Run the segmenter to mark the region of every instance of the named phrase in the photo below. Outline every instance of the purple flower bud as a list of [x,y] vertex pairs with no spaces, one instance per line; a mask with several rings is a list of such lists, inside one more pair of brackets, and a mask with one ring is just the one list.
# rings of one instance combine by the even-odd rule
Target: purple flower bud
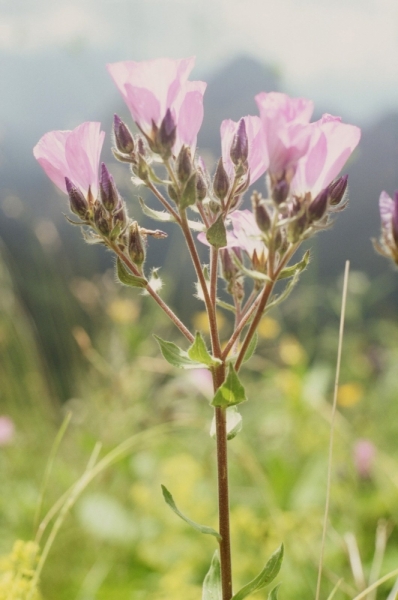
[[110,224],[103,206],[98,202],[95,207],[94,212],[94,223],[98,231],[105,236],[109,234],[111,230]]
[[329,202],[331,206],[335,206],[339,204],[342,200],[346,191],[348,183],[348,175],[345,175],[333,182],[328,186],[329,198]]
[[398,245],[398,191],[395,191],[393,201],[394,201],[394,205],[392,215],[392,230],[394,239],[396,244]]
[[308,208],[308,214],[310,221],[316,221],[322,219],[326,212],[328,205],[329,194],[329,190],[330,189],[326,188],[320,192],[310,204]]
[[167,109],[166,113],[161,123],[159,130],[157,134],[157,141],[160,147],[161,152],[160,152],[163,156],[168,157],[171,155],[171,150],[175,143],[176,139],[176,125],[170,109]]
[[275,184],[272,190],[272,198],[275,203],[279,205],[286,201],[289,194],[290,187],[288,183],[284,178]]
[[130,131],[123,121],[115,113],[114,118],[114,128],[115,142],[118,150],[125,154],[130,154],[134,152],[134,142],[133,137]]
[[139,136],[137,145],[138,147],[138,152],[140,156],[145,157],[146,155],[145,145],[143,139],[140,137]]
[[82,193],[78,187],[67,177],[65,177],[65,183],[70,202],[70,208],[72,212],[84,220],[86,218],[88,207],[87,201]]
[[241,163],[246,163],[248,156],[249,149],[248,144],[248,139],[246,129],[245,120],[242,118],[239,122],[237,130],[232,142],[230,152],[230,156],[233,163],[237,166]]
[[222,201],[224,200],[228,193],[230,185],[229,179],[224,167],[222,159],[220,157],[217,167],[213,183],[213,189],[216,196]]
[[137,222],[134,222],[130,228],[129,235],[129,243],[128,247],[130,256],[132,260],[136,265],[140,267],[143,263],[145,259],[145,249],[141,235],[139,229]]
[[197,177],[196,178],[196,187],[197,201],[201,202],[206,198],[207,194],[207,188],[205,180],[202,173],[200,169],[196,172]]
[[114,180],[112,176],[109,172],[105,164],[103,163],[101,164],[100,187],[100,197],[103,204],[106,209],[111,213],[115,210],[119,203],[119,196]]
[[222,276],[225,280],[225,281],[230,282],[235,279],[239,271],[232,259],[230,254],[231,250],[224,248],[220,249],[220,260],[221,264]]
[[177,172],[178,178],[181,183],[185,183],[190,177],[192,173],[192,167],[191,152],[189,147],[183,145],[179,153],[177,160]]
[[119,226],[122,232],[125,228],[127,224],[127,215],[126,208],[124,202],[120,202],[120,204],[113,213],[112,220],[113,227]]
[[257,226],[263,233],[267,233],[269,231],[271,224],[271,219],[265,204],[261,197],[261,195],[256,192],[251,196],[253,211]]

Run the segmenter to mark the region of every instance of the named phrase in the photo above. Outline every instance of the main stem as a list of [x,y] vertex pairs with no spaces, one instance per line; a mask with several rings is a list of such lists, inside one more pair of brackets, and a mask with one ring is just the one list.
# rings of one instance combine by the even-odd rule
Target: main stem
[[[229,508],[228,462],[227,445],[227,434],[226,409],[219,407],[215,408],[217,450],[218,488],[219,524],[219,532],[221,536],[220,547],[221,576],[222,592],[222,600],[230,600],[233,594],[232,589],[232,574],[231,551],[230,529]],[[223,364],[214,374],[214,387],[216,391],[224,381],[225,375],[225,368]]]

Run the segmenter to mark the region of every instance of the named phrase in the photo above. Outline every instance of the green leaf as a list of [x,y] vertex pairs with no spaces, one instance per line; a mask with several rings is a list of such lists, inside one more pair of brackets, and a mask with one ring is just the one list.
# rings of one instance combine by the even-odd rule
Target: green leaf
[[180,511],[177,507],[171,494],[164,485],[161,485],[163,496],[166,503],[173,511],[175,513],[183,520],[196,530],[204,534],[212,535],[219,541],[221,540],[221,536],[217,531],[210,527],[198,524],[187,517],[182,513]]
[[186,183],[184,189],[182,193],[181,198],[179,205],[180,209],[184,210],[185,209],[195,204],[197,200],[196,176],[196,172],[193,172]]
[[[236,406],[227,407],[226,414],[227,436],[227,440],[232,440],[242,429],[242,417],[238,410]],[[215,439],[216,437],[216,422],[215,417],[213,417],[211,426],[210,431],[210,436]]]
[[116,268],[117,272],[117,276],[120,282],[125,285],[132,287],[145,288],[148,282],[144,277],[137,276],[130,273],[120,259],[121,258],[117,258]]
[[229,371],[225,381],[218,389],[211,403],[213,406],[225,408],[239,404],[246,401],[247,399],[244,387],[241,383],[233,365],[230,362],[229,367]]
[[272,589],[268,596],[268,600],[278,600],[278,594],[279,588],[281,584],[280,583]]
[[194,361],[189,357],[188,353],[180,348],[174,343],[163,340],[154,334],[154,336],[160,347],[161,352],[166,361],[170,364],[174,366],[179,368],[186,369],[203,368],[205,366],[201,363]]
[[217,359],[210,355],[208,351],[204,340],[199,331],[195,333],[195,341],[188,350],[187,353],[190,359],[197,362],[201,363],[209,367],[215,366],[221,364],[221,360]]
[[251,358],[255,351],[257,346],[258,340],[258,335],[256,331],[250,342],[243,358],[243,362],[246,362]]
[[170,214],[164,211],[160,211],[152,209],[145,204],[144,200],[140,197],[139,196],[139,201],[142,210],[145,215],[158,221],[167,222],[174,221],[174,220]]
[[309,250],[307,250],[300,261],[294,265],[283,269],[279,275],[278,280],[291,277],[297,273],[301,273],[307,266],[310,258],[310,254]]
[[256,280],[270,282],[272,281],[270,277],[264,273],[259,271],[247,268],[238,258],[234,253],[231,253],[231,258],[232,256],[233,261],[240,270],[246,275]]
[[209,228],[206,233],[206,238],[209,243],[216,248],[221,248],[227,246],[227,239],[226,230],[222,214],[220,214],[216,221]]
[[283,543],[271,556],[264,568],[256,578],[255,578],[245,586],[236,594],[232,598],[232,600],[242,600],[251,594],[261,589],[273,581],[278,574],[280,570],[283,558],[284,550]]
[[210,568],[204,579],[202,595],[202,600],[222,600],[221,568],[219,554],[218,550],[216,550],[213,556]]

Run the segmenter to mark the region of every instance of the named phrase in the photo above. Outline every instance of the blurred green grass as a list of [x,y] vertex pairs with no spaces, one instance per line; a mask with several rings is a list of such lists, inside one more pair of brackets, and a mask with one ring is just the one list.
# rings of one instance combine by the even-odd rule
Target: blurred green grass
[[[161,360],[152,332],[171,338],[175,332],[148,299],[116,286],[112,273],[72,280],[72,292],[91,325],[85,329],[73,316],[61,325],[71,338],[69,375],[74,396],[61,405],[57,399],[35,325],[24,310],[4,262],[0,269],[1,293],[0,306],[0,414],[13,418],[17,430],[12,443],[0,447],[0,554],[9,554],[16,539],[34,539],[33,523],[43,475],[54,438],[66,413],[72,411],[72,419],[55,460],[44,499],[43,515],[82,474],[97,440],[102,444],[101,456],[132,435],[166,422],[172,427],[100,474],[87,488],[64,523],[44,567],[40,587],[45,600],[200,599],[201,585],[214,549],[214,540],[196,533],[174,515],[163,502],[160,483],[167,485],[181,510],[197,521],[216,527],[216,483],[214,442],[208,434],[212,415],[208,402],[208,379],[174,370]],[[242,373],[250,401],[242,407],[244,430],[230,445],[231,501],[234,576],[236,589],[255,576],[274,549],[284,541],[287,555],[279,578],[283,583],[279,596],[285,600],[314,597],[324,503],[331,403],[338,332],[341,281],[326,290],[307,277],[282,308],[266,316],[262,324],[257,354]],[[351,532],[357,541],[366,578],[371,571],[377,526],[383,519],[389,534],[382,575],[398,565],[398,537],[394,528],[398,515],[397,391],[398,325],[393,319],[370,314],[375,283],[359,272],[351,275],[336,433],[329,532],[327,538],[323,595],[325,599],[338,580],[344,578],[335,599],[353,598],[358,589],[350,568],[346,540]],[[357,469],[354,453],[359,439],[372,442],[376,451],[365,475]],[[394,582],[387,582],[376,597],[385,599]],[[193,324],[204,323],[201,313],[193,314]]]

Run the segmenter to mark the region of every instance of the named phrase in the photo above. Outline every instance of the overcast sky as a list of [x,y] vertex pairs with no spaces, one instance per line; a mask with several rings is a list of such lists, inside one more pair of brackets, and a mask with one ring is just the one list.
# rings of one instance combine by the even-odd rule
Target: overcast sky
[[371,120],[383,110],[398,110],[398,0],[137,0],[0,0],[0,50],[18,54],[50,53],[54,48],[78,49],[109,54],[109,60],[152,58],[158,56],[184,57],[195,54],[197,58],[196,77],[219,67],[222,63],[243,52],[274,65],[281,72],[287,91],[310,97],[325,108],[329,104],[357,121]]

